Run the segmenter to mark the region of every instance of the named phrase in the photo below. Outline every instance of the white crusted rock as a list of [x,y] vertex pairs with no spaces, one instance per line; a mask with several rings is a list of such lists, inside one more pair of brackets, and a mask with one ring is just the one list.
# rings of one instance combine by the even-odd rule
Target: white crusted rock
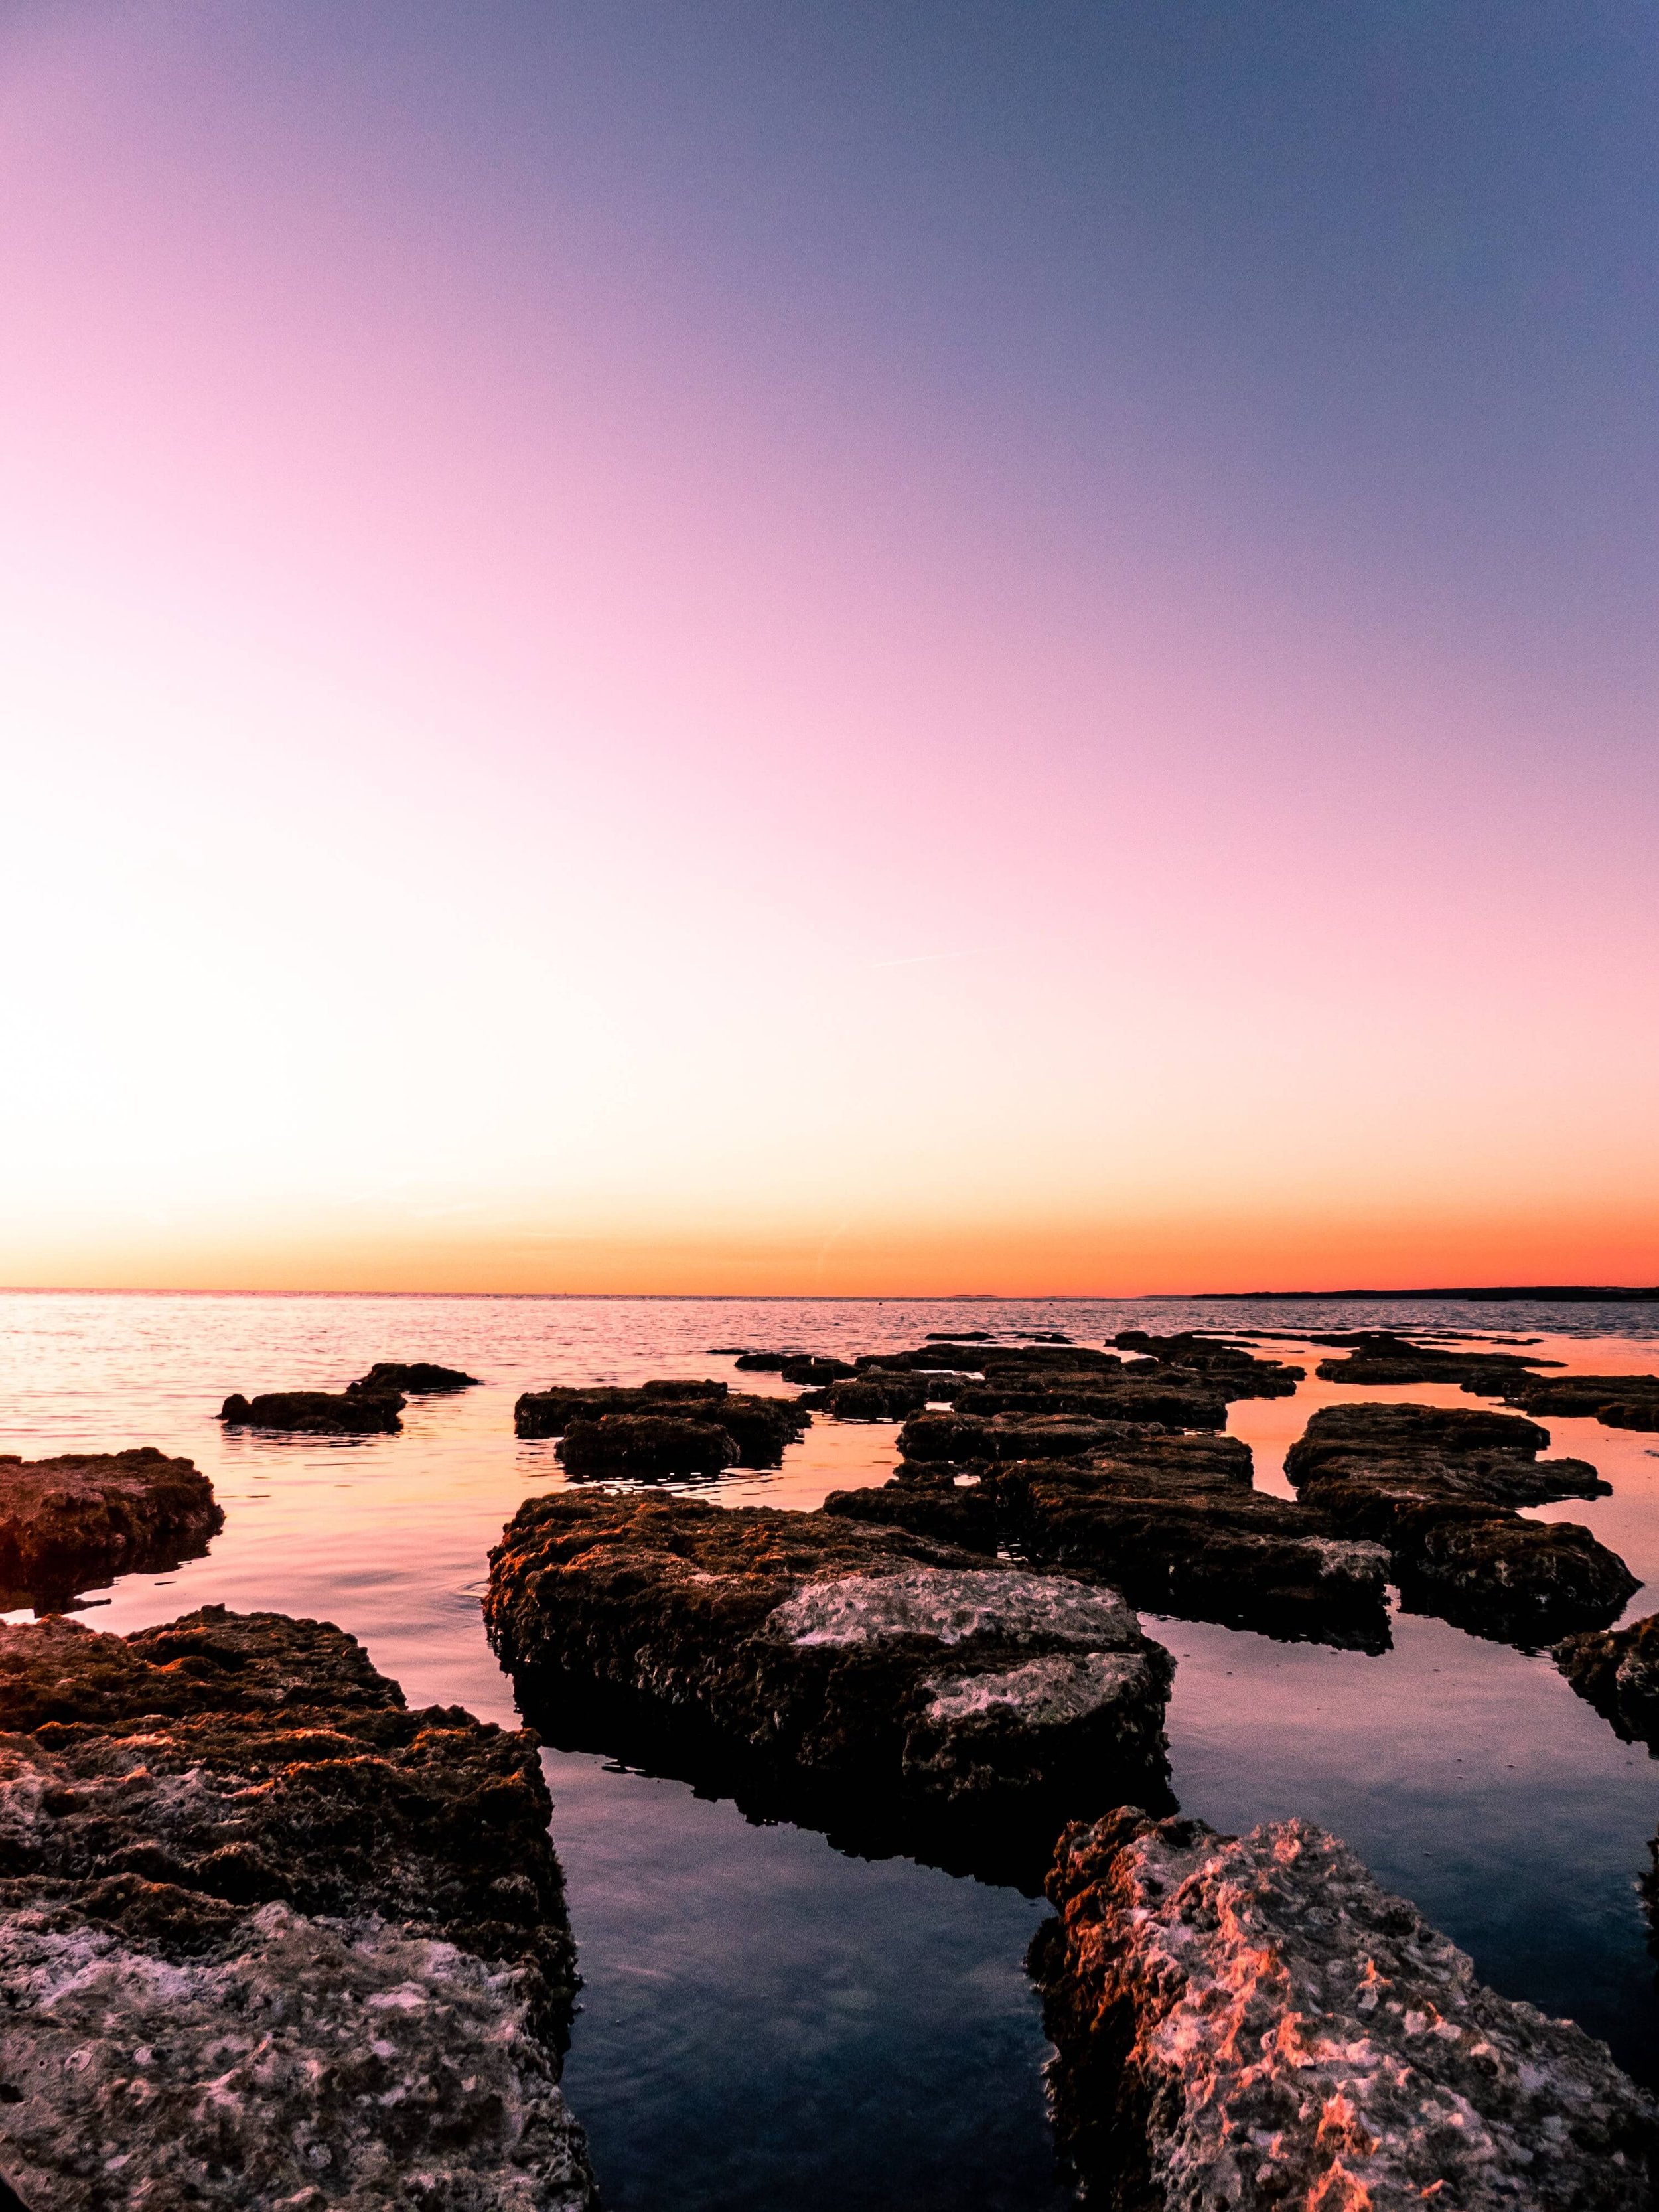
[[1087,1650],[1124,1649],[1139,1641],[1139,1622],[1116,1590],[1065,1578],[1009,1570],[913,1568],[890,1573],[856,1575],[808,1583],[775,1609],[766,1623],[767,1632],[798,1645],[851,1645],[890,1637],[921,1636],[945,1645],[990,1641]]
[[1486,1989],[1467,1955],[1380,1886],[1346,1844],[1311,1823],[1287,1820],[1230,1838],[1193,1820],[1154,1823],[1132,1811],[1066,1832],[1048,1886],[1060,1916],[1042,1935],[1032,1955],[1058,2055],[1052,2071],[1058,2120],[1092,2203],[1208,2212],[1395,2212],[1438,2203],[1471,2212],[1636,2212],[1651,2203],[1659,2108],[1583,2030]]
[[30,2212],[133,2212],[173,2203],[250,2209],[294,2201],[347,2212],[442,2206],[446,2212],[582,2212],[592,2195],[581,2134],[569,2116],[544,2048],[529,2027],[522,1971],[495,1971],[451,1944],[409,1935],[375,1918],[320,1922],[273,1902],[251,1915],[212,1956],[170,1960],[103,1927],[47,1911],[15,1913],[0,1923],[0,2079],[9,2097],[3,2134],[9,2179]]

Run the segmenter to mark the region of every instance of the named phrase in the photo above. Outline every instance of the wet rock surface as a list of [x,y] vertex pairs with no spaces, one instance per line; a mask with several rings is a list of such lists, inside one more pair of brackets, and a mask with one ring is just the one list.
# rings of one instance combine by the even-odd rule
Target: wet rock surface
[[1085,1798],[1097,1809],[1145,1786],[1168,1802],[1162,1718],[1175,1663],[1113,1589],[1073,1578],[1032,1574],[901,1531],[857,1524],[822,1513],[714,1508],[695,1501],[561,1495],[527,1500],[493,1553],[485,1617],[493,1644],[538,1724],[557,1740],[603,1743],[615,1753],[641,1743],[683,1771],[770,1802],[862,1848],[909,1848],[979,1870],[1034,1869],[1070,1809]]
[[1553,1642],[1568,1632],[1610,1623],[1638,1586],[1623,1562],[1577,1522],[1524,1521],[1514,1509],[1568,1498],[1604,1495],[1607,1488],[1588,1462],[1570,1458],[1538,1462],[1535,1455],[1549,1443],[1547,1431],[1515,1415],[1402,1404],[1377,1404],[1322,1408],[1286,1455],[1285,1471],[1302,1498],[1346,1534],[1385,1543],[1407,1609],[1441,1615],[1476,1633],[1533,1644]]
[[[610,1467],[620,1474],[646,1476],[716,1472],[732,1464],[753,1469],[777,1467],[787,1447],[805,1433],[811,1417],[801,1401],[732,1392],[721,1380],[653,1380],[641,1386],[559,1387],[521,1395],[515,1405],[514,1430],[522,1437],[564,1438],[558,1456],[574,1471],[598,1473]],[[681,1425],[678,1443],[665,1424]]]
[[1203,1332],[1184,1331],[1170,1335],[1154,1335],[1140,1330],[1121,1331],[1113,1340],[1114,1345],[1156,1359],[1162,1364],[1188,1370],[1212,1377],[1224,1387],[1227,1399],[1292,1396],[1306,1370],[1279,1360],[1263,1360],[1236,1340]]
[[560,1874],[547,1833],[550,1805],[532,1737],[484,1726],[456,1707],[412,1712],[353,1639],[326,1624],[211,1608],[125,1638],[57,1621],[0,1632],[0,2168],[30,2212],[135,2212],[153,2206],[439,2207],[465,2212],[572,2212],[591,2201],[585,2148],[556,2083],[576,1981]]
[[365,1375],[347,1385],[346,1395],[357,1396],[443,1394],[476,1386],[479,1379],[461,1370],[428,1362],[404,1363],[384,1361],[374,1363]]
[[401,1414],[405,1401],[398,1392],[379,1395],[299,1391],[261,1394],[250,1400],[238,1392],[226,1398],[218,1418],[228,1426],[250,1426],[298,1433],[321,1434],[363,1434],[395,1433],[402,1429]]
[[1607,1718],[1621,1738],[1659,1750],[1659,1615],[1649,1615],[1624,1628],[1583,1632],[1563,1640],[1554,1650],[1556,1662],[1575,1690]]
[[1599,1376],[1528,1376],[1508,1381],[1499,1394],[1507,1403],[1546,1417],[1593,1418],[1608,1427],[1644,1431],[1659,1431],[1659,1376],[1649,1375]]
[[1479,1395],[1500,1395],[1513,1383],[1528,1378],[1538,1367],[1561,1364],[1512,1352],[1472,1351],[1455,1339],[1425,1341],[1386,1329],[1316,1334],[1310,1341],[1346,1348],[1347,1358],[1322,1360],[1316,1371],[1322,1379],[1358,1387],[1439,1382],[1458,1386]]
[[[906,1425],[900,1448],[921,1448],[882,1489],[832,1493],[823,1510],[838,1516],[902,1526],[989,1550],[1004,1544],[1033,1565],[1104,1575],[1137,1606],[1289,1638],[1310,1638],[1350,1647],[1382,1650],[1389,1643],[1385,1587],[1388,1555],[1378,1543],[1352,1539],[1317,1511],[1254,1490],[1249,1448],[1234,1437],[1153,1435],[1126,1428],[1069,1435],[1062,1421],[970,1425],[954,1417],[929,1415]],[[972,1443],[1001,1426],[1001,1452],[947,1461],[946,1447]],[[1039,1444],[1045,1433],[1076,1445],[1067,1460],[1021,1454],[1018,1443]]]
[[203,1553],[224,1522],[210,1480],[187,1459],[169,1457],[149,1447],[111,1455],[71,1454],[29,1462],[14,1455],[0,1455],[0,1596],[7,1611],[33,1601],[43,1608],[61,1607],[76,1592],[127,1571],[165,1571]]
[[948,1404],[962,1413],[985,1418],[1002,1413],[1070,1413],[1103,1419],[1218,1431],[1225,1425],[1228,1386],[1209,1375],[1149,1359],[1127,1364],[1117,1353],[1048,1340],[1014,1346],[959,1339],[888,1353],[860,1356],[853,1378],[833,1385],[810,1402],[841,1419],[902,1419],[932,1404]]
[[1635,2212],[1650,2205],[1659,2148],[1659,2109],[1583,2031],[1484,1988],[1467,1956],[1376,1881],[1343,1843],[1310,1823],[1283,1820],[1231,1838],[1194,1820],[1151,1820],[1130,1808],[1064,1836],[1048,1888],[1060,1917],[1041,1930],[1031,1955],[1057,2057],[1051,2072],[1058,2127],[1092,2205],[1192,2212],[1296,2206],[1346,2212],[1443,2203],[1472,2212],[1522,2206],[1541,2212]]

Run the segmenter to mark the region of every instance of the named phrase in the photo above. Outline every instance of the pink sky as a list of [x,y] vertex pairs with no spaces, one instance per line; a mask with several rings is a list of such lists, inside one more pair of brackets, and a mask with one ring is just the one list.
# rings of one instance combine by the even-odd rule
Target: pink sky
[[306,1287],[1113,1291],[1338,1280],[1644,1279],[1659,1275],[1649,697],[1625,669],[1542,634],[1518,653],[1391,541],[1371,558],[1335,491],[1211,468],[1125,343],[1085,466],[1046,430],[1037,389],[956,375],[903,330],[844,317],[837,343],[781,304],[777,269],[720,270],[678,248],[671,208],[603,205],[557,175],[528,185],[449,112],[340,78],[318,100],[270,9],[235,35],[185,7],[26,17],[0,49],[0,535],[8,768],[6,1099],[0,1202],[10,1283]]

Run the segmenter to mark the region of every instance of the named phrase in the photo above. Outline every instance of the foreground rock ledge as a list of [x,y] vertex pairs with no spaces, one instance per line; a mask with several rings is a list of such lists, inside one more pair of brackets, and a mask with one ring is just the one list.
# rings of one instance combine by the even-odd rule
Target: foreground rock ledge
[[861,1526],[822,1514],[712,1507],[691,1500],[559,1495],[528,1500],[493,1553],[485,1617],[492,1641],[537,1722],[559,1740],[586,1741],[745,1790],[771,1788],[781,1808],[864,1848],[909,1848],[984,1872],[1036,1850],[1045,1864],[1062,1821],[1149,1788],[1168,1803],[1163,1716],[1175,1665],[1115,1590],[1088,1581],[1029,1573],[900,1531]]
[[203,1552],[224,1522],[210,1480],[190,1461],[143,1448],[112,1455],[65,1455],[30,1462],[11,1455],[0,1455],[0,1597],[8,1611],[26,1601],[60,1607],[75,1592],[130,1571],[164,1571]]
[[1635,2212],[1650,2205],[1659,2136],[1659,2108],[1584,2032],[1479,1984],[1469,1959],[1406,1902],[1386,1893],[1342,1842],[1301,1820],[1268,1824],[1238,1839],[1180,1818],[1155,1824],[1130,1808],[1064,1837],[1048,1887],[1060,1917],[1041,1930],[1031,1955],[1057,2057],[1051,2069],[1058,2124],[1091,2204],[1176,2212],[1390,2212],[1429,2203],[1470,2212]]
[[353,1639],[329,1625],[210,1607],[158,1629],[120,1638],[58,1620],[0,1632],[0,2172],[31,2212],[137,2212],[158,2207],[421,2208],[447,2212],[577,2212],[592,2200],[583,2142],[556,2084],[574,1985],[574,1959],[534,1738],[485,1726],[456,1707],[412,1712]]

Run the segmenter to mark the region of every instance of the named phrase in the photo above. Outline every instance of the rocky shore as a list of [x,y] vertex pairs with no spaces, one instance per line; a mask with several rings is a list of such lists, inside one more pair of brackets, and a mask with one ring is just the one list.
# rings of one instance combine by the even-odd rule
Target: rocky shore
[[1130,1808],[1064,1836],[1048,1887],[1060,1917],[1038,1933],[1030,1960],[1058,2055],[1050,2071],[1057,2126],[1091,2205],[1135,2212],[1401,2211],[1428,2203],[1482,2212],[1647,2212],[1659,2163],[1659,2108],[1584,2032],[1480,1985],[1469,1960],[1407,1902],[1385,1892],[1344,1844],[1307,1821],[1277,1821],[1234,1838],[1188,1819],[1151,1820]]
[[70,1454],[28,1462],[14,1455],[0,1455],[0,1598],[6,1611],[32,1602],[44,1609],[62,1607],[73,1594],[128,1571],[163,1572],[202,1553],[224,1522],[210,1480],[187,1459],[168,1457],[149,1447],[111,1455]]
[[615,1752],[647,1741],[678,1771],[770,1797],[798,1818],[873,1847],[908,1846],[981,1871],[1046,1858],[1062,1820],[1147,1789],[1168,1802],[1163,1716],[1175,1665],[1115,1590],[1076,1578],[1032,1574],[898,1530],[863,1526],[822,1513],[716,1508],[696,1501],[562,1493],[526,1501],[493,1553],[485,1618],[493,1644],[536,1722],[557,1741],[600,1741]]
[[797,1400],[733,1392],[721,1381],[665,1379],[637,1386],[559,1387],[520,1395],[514,1407],[514,1431],[523,1438],[560,1438],[556,1456],[574,1473],[647,1477],[715,1473],[732,1465],[757,1469],[777,1467],[785,1449],[810,1426],[811,1415]]
[[1032,1565],[1105,1576],[1135,1605],[1276,1635],[1376,1650],[1388,1644],[1387,1553],[1377,1542],[1351,1537],[1313,1509],[1254,1490],[1249,1448],[1231,1437],[1161,1435],[1066,1417],[1000,1417],[986,1423],[931,1413],[908,1423],[899,1439],[904,1458],[895,1478],[881,1488],[831,1493],[823,1510],[837,1516],[899,1526],[991,1552],[1004,1545]]
[[483,1725],[456,1707],[411,1712],[352,1638],[325,1624],[209,1607],[158,1629],[114,1638],[59,1620],[0,1630],[0,2166],[27,2212],[138,2212],[166,2204],[349,2212],[582,2212],[592,2197],[583,2141],[557,2084],[576,1978],[560,1873],[547,1833],[550,1804],[532,1737]]
[[1609,1624],[1639,1585],[1622,1561],[1579,1523],[1523,1520],[1515,1508],[1605,1493],[1608,1487],[1586,1462],[1571,1459],[1537,1462],[1548,1432],[1516,1415],[1401,1404],[1364,1404],[1322,1409],[1286,1455],[1285,1471],[1303,1499],[1346,1534],[1386,1544],[1403,1601],[1411,1610],[1437,1614],[1481,1635],[1530,1644],[1551,1644],[1569,1632]]

